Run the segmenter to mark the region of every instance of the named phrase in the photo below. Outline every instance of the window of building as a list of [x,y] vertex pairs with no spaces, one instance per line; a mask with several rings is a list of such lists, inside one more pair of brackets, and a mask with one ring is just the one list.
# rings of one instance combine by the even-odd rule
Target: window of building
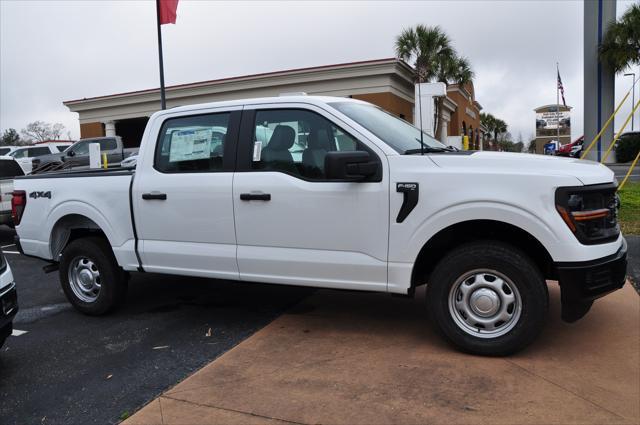
[[230,113],[221,113],[175,118],[165,121],[160,132],[159,139],[156,149],[154,167],[160,172],[208,172],[223,171],[223,158],[224,144],[229,123]]
[[322,180],[326,178],[324,167],[325,158],[328,152],[335,151],[343,151],[368,150],[352,136],[348,134],[325,118],[313,112],[299,109],[281,109],[273,110],[257,111],[255,120],[254,143],[254,152],[252,166],[252,170],[279,171],[309,180]]

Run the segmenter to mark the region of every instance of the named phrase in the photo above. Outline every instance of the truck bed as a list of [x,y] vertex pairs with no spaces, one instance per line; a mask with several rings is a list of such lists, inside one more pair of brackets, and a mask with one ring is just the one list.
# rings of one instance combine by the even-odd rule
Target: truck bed
[[14,182],[14,190],[26,191],[26,207],[19,226],[20,243],[25,253],[48,260],[55,260],[56,253],[69,235],[62,234],[57,230],[72,222],[72,228],[83,230],[102,229],[113,248],[115,256],[124,267],[130,265],[135,268],[138,264],[135,254],[135,236],[132,215],[130,190],[134,174],[134,169],[116,168],[103,169],[66,170],[32,175],[16,178]]

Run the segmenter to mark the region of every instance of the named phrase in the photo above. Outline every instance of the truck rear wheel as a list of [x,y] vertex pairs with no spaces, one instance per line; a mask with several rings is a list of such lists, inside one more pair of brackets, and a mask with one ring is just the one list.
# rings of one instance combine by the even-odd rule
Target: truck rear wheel
[[438,264],[431,275],[427,287],[427,305],[431,319],[446,338],[461,350],[475,354],[497,356],[510,354],[522,349],[531,343],[543,329],[548,309],[548,291],[544,278],[535,264],[523,253],[514,247],[498,241],[482,241],[466,244],[448,253]]
[[72,241],[63,251],[59,269],[59,273],[61,285],[69,302],[78,310],[89,315],[100,315],[110,312],[123,302],[126,294],[127,282],[124,271],[119,267],[108,242],[102,238],[96,237],[87,237]]

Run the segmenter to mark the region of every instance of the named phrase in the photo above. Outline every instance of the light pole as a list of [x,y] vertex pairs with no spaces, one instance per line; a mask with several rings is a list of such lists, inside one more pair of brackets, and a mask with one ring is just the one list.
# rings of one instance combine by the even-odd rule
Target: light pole
[[[624,76],[632,76],[633,81],[632,90],[632,110],[635,105],[635,90],[636,74],[634,73],[625,73]],[[631,124],[632,122],[632,127],[631,131],[634,131],[634,122],[635,114],[633,114]]]

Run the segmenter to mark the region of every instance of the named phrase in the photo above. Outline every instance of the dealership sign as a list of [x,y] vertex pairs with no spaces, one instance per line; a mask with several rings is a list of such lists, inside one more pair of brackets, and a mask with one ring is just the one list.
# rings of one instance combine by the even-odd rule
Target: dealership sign
[[536,137],[557,136],[559,131],[560,136],[571,136],[571,130],[570,111],[561,111],[551,110],[542,112],[542,111],[536,113]]

